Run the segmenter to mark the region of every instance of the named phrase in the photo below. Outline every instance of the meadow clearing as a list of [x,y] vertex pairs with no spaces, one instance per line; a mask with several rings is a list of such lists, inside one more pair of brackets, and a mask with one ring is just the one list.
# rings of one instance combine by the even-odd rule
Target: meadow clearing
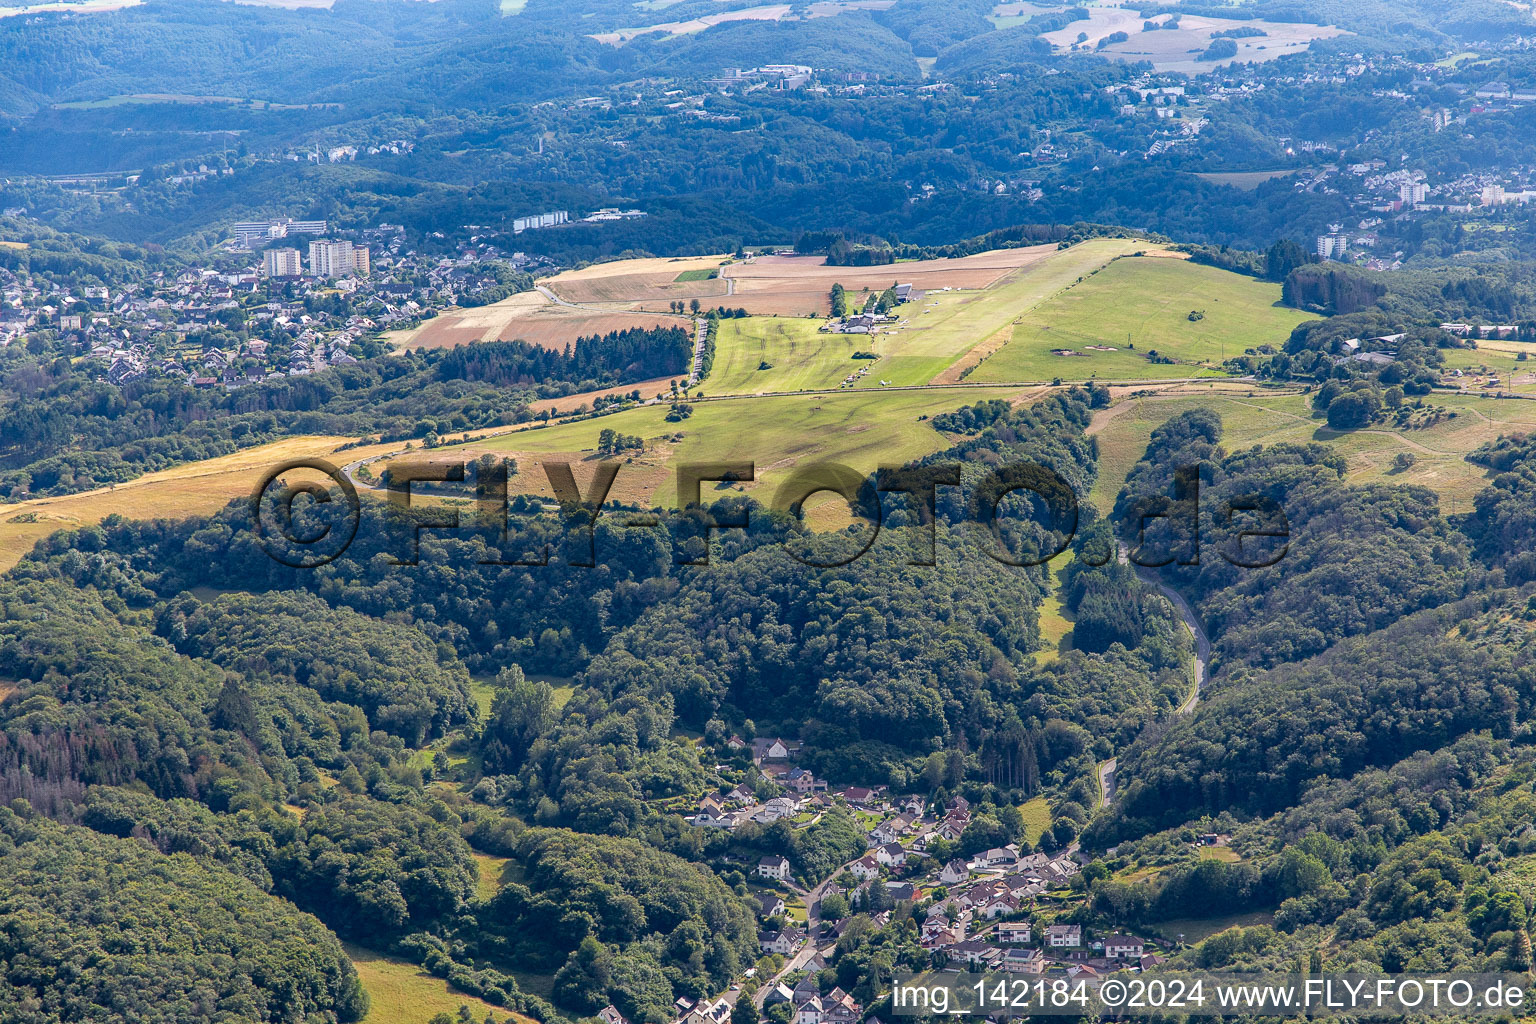
[[[1241,20],[1182,14],[1176,29],[1144,30],[1145,20],[1166,21],[1162,16],[1145,19],[1137,6],[1102,5],[1087,8],[1089,17],[1042,36],[1059,50],[1068,50],[1077,45],[1104,56],[1133,61],[1149,61],[1156,71],[1195,74],[1238,61],[1258,63],[1307,50],[1312,41],[1349,34],[1337,27],[1291,22],[1275,22],[1258,19]],[[1197,61],[1197,57],[1209,46],[1216,32],[1240,28],[1258,29],[1266,35],[1233,39],[1238,49],[1235,56],[1211,62]],[[1119,31],[1129,38],[1098,48],[1099,41]],[[1088,37],[1079,44],[1078,35],[1084,34]]]
[[[1114,263],[1021,316],[1007,343],[982,361],[966,379],[976,381],[1028,380],[1151,379],[1218,374],[1221,361],[1264,343],[1282,346],[1295,325],[1315,317],[1278,305],[1281,286],[1183,260],[1128,257]],[[1148,358],[1153,351],[1176,362],[1156,363]]]
[[445,980],[432,976],[415,964],[351,944],[343,944],[370,998],[370,1009],[361,1024],[422,1024],[437,1013],[447,1012],[457,1020],[460,1006],[468,1006],[476,1022],[482,1021],[491,1013],[497,1021],[514,1020],[521,1024],[533,1024],[532,1019],[455,990]]
[[[968,355],[1011,327],[1018,317],[1121,255],[1162,248],[1131,239],[1093,239],[1060,251],[1053,246],[1003,251],[960,260],[926,261],[929,270],[909,274],[916,263],[876,268],[806,268],[828,292],[833,283],[842,283],[854,308],[863,298],[848,270],[879,270],[878,287],[885,288],[892,279],[913,283],[920,296],[896,309],[899,321],[870,336],[820,333],[821,318],[755,317],[721,322],[714,369],[703,387],[707,394],[755,394],[802,389],[836,388],[851,371],[869,366],[869,373],[852,386],[856,390],[879,389],[882,380],[898,386],[958,383],[969,366]],[[858,351],[872,351],[880,357],[871,364],[851,358]]]

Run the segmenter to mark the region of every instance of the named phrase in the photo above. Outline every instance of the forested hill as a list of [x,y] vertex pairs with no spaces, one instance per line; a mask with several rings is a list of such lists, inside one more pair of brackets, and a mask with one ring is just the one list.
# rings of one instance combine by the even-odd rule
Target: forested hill
[[[916,787],[932,780],[1065,794],[1054,841],[1067,842],[1087,816],[1094,758],[1183,697],[1189,651],[1168,605],[1130,581],[1134,607],[1115,643],[1035,664],[1043,572],[1002,566],[980,550],[1001,540],[1023,551],[1057,548],[1065,540],[1050,515],[1005,515],[998,537],[966,527],[961,503],[940,503],[938,567],[907,566],[914,514],[892,496],[890,547],[841,569],[804,572],[779,546],[805,540],[785,518],[753,505],[753,529],[723,540],[710,567],[677,566],[661,532],[624,529],[604,516],[595,536],[601,568],[488,566],[486,537],[424,533],[421,573],[387,565],[400,536],[370,502],[355,549],[318,574],[282,569],[253,543],[243,502],[206,521],[136,523],[117,520],[50,540],[0,584],[0,676],[14,683],[0,707],[0,793],[15,809],[4,828],[67,837],[71,872],[89,876],[101,851],[129,850],[155,879],[141,899],[167,904],[219,877],[273,917],[268,932],[311,927],[397,954],[487,1001],[549,1021],[555,1010],[512,977],[531,968],[554,973],[553,997],[565,1012],[586,1013],[611,1001],[636,1021],[663,1024],[676,998],[717,992],[757,957],[756,930],[733,860],[788,852],[799,870],[820,878],[864,849],[856,819],[838,810],[807,830],[761,825],[707,836],[681,825],[673,808],[720,783],[680,727],[700,727],[714,744],[756,714],[766,727],[804,731],[814,763],[836,779]],[[1084,491],[1095,476],[1095,448],[1082,431],[1102,393],[1073,390],[1034,407],[974,406],[937,422],[972,486],[985,466],[1036,457]],[[187,955],[133,965],[157,973],[169,1007],[179,987],[207,977],[248,999],[251,1019],[287,1019],[275,983]],[[361,1012],[354,980],[329,939],[282,977],[308,979],[306,1013],[350,1021]],[[1023,834],[1016,807],[983,815],[967,842],[986,845]],[[108,942],[67,906],[48,919],[63,943]],[[475,855],[514,860],[516,876],[481,896]],[[66,981],[27,979],[40,1006],[79,998]],[[250,941],[211,904],[196,919],[234,945]],[[517,506],[524,545],[564,529]],[[579,671],[564,699],[522,667]],[[701,625],[711,601],[732,605],[732,625],[717,633]],[[693,513],[665,517],[689,552]],[[665,660],[635,657],[685,630]],[[713,507],[720,518],[743,509],[738,499]],[[749,654],[741,663],[723,656],[722,643]],[[468,698],[490,689],[488,707]]]
[[[1399,943],[1433,913],[1462,915],[1435,927],[1474,929],[1479,949],[1511,948],[1482,910],[1500,884],[1464,867],[1476,854],[1431,834],[1517,816],[1494,785],[1536,715],[1532,588],[1495,540],[1517,524],[1528,453],[1522,440],[1493,445],[1478,456],[1502,470],[1471,518],[1450,522],[1419,488],[1348,484],[1336,457],[1317,444],[1226,451],[1219,418],[1189,412],[1162,425],[1125,483],[1120,509],[1174,491],[1177,468],[1204,466],[1202,560],[1165,576],[1189,596],[1216,644],[1207,691],[1187,716],[1193,649],[1172,605],[1111,555],[1115,528],[1080,501],[1100,470],[1088,423],[1108,391],[1071,389],[1031,406],[983,402],[931,420],[948,445],[916,469],[961,463],[963,487],[939,489],[935,566],[909,564],[922,524],[904,495],[885,494],[887,530],[869,555],[838,568],[811,569],[788,558],[831,541],[736,496],[711,506],[717,518],[750,511],[753,527],[717,537],[710,566],[677,566],[673,550],[698,555],[698,512],[663,515],[661,529],[632,530],[600,517],[594,569],[559,565],[586,553],[519,502],[513,546],[556,545],[551,567],[495,566],[490,536],[424,531],[419,569],[392,567],[401,535],[369,502],[354,549],[318,573],[282,569],[255,545],[243,507],[191,522],[113,522],[49,539],[1,583],[0,672],[15,688],[0,704],[0,776],[17,872],[43,854],[33,831],[84,877],[122,854],[179,893],[221,879],[285,936],[318,929],[408,958],[463,991],[549,1021],[556,1008],[518,984],[516,971],[549,973],[559,1009],[580,1015],[611,1002],[636,1021],[664,1024],[674,998],[717,992],[758,955],[740,863],[780,853],[803,878],[821,879],[866,848],[856,817],[836,808],[807,828],[751,823],[733,831],[689,827],[677,812],[721,786],[732,733],[799,736],[805,764],[835,783],[884,784],[899,793],[963,792],[984,808],[947,853],[1021,841],[1059,850],[1079,835],[1085,849],[1158,859],[1196,824],[1238,833],[1250,862],[1234,865],[1180,855],[1138,882],[1086,872],[1083,905],[1130,923],[1229,907],[1273,911],[1280,930],[1200,947],[1207,966],[1267,952],[1334,921],[1370,964],[1403,962],[1371,928],[1386,927]],[[996,533],[970,523],[986,471],[1029,459],[1051,468],[1080,496],[1072,559],[1051,583],[1040,569],[1007,567],[989,554],[1050,552],[1066,541],[1058,508],[1014,498]],[[1221,504],[1259,495],[1283,507],[1290,529],[1288,556],[1265,570],[1240,570],[1216,554],[1238,543]],[[186,953],[122,966],[156,973],[167,1006],[189,977],[211,977],[272,1020],[286,1003],[263,978]],[[353,1020],[360,1009],[347,967],[322,937],[300,967],[308,1013]],[[1073,650],[1041,650],[1046,595],[1076,620]],[[1428,863],[1457,890],[1423,905],[1393,887]],[[51,929],[77,943],[108,942],[66,903],[48,910]],[[1120,796],[1095,816],[1097,767],[1118,755]],[[42,1006],[78,998],[68,984],[39,976],[24,982]],[[233,944],[248,941],[212,901],[198,920]],[[1049,826],[1027,838],[1019,804],[1044,795]],[[148,908],[177,905],[158,881],[134,896]],[[39,921],[45,910],[14,899],[0,911]],[[484,887],[486,857],[508,859],[498,885]],[[1300,820],[1325,822],[1304,844],[1292,841]],[[1193,538],[1152,532],[1149,550]],[[855,522],[841,538],[859,546],[868,527]],[[1424,786],[1454,778],[1440,802]]]

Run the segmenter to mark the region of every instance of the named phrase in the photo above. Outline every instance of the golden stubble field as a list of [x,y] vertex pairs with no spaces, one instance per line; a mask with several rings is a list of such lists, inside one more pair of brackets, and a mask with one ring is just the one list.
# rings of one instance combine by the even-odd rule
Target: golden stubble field
[[247,497],[263,474],[279,463],[294,458],[323,458],[339,466],[364,458],[397,450],[401,446],[395,443],[337,450],[354,439],[334,436],[307,436],[287,439],[232,454],[156,472],[116,486],[55,498],[41,498],[0,506],[0,570],[14,566],[38,541],[57,531],[95,524],[113,513],[131,519],[177,518],[214,513],[236,498]]

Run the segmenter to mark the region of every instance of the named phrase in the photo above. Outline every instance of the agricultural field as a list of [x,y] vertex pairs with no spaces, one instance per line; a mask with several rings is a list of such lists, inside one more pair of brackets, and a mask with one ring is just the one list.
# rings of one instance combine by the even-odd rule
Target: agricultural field
[[448,311],[411,330],[394,333],[388,338],[397,349],[449,348],[478,341],[521,340],[546,348],[561,349],[583,336],[599,335],[632,328],[650,329],[659,326],[688,326],[692,319],[663,312],[632,312],[620,307],[609,309],[581,308],[558,303],[540,291],[528,291],[486,306]]
[[[677,258],[648,258],[608,262],[561,273],[540,283],[565,301],[585,305],[599,304],[612,309],[664,309],[673,300],[710,299],[718,306],[728,293],[728,283],[722,278],[709,279],[708,272],[718,270],[726,257],[715,255]],[[692,271],[706,271],[703,279],[692,277]]]
[[[985,253],[961,260],[928,261],[875,268],[823,268],[813,264],[796,268],[800,280],[821,278],[816,288],[842,282],[853,308],[862,301],[860,279],[844,273],[850,270],[879,271],[882,276],[869,287],[884,289],[894,277],[915,284],[914,300],[897,308],[901,320],[873,335],[845,335],[819,332],[821,318],[756,317],[721,322],[714,369],[703,388],[709,394],[749,394],[812,388],[835,389],[850,372],[868,365],[870,372],[852,386],[857,390],[880,389],[882,380],[898,386],[960,383],[981,352],[992,351],[989,339],[1007,338],[1016,318],[1122,254],[1158,248],[1142,241],[1095,238],[1062,251],[1053,246]],[[881,357],[870,365],[851,358],[856,351],[872,351]],[[742,283],[733,302],[748,294]]]
[[[1087,8],[1090,16],[1043,36],[1059,50],[1068,50],[1077,45],[1080,33],[1087,36],[1080,46],[1105,56],[1132,61],[1149,61],[1156,71],[1198,74],[1236,61],[1258,63],[1305,51],[1313,41],[1348,34],[1337,27],[1299,23],[1228,19],[1191,15],[1182,16],[1177,29],[1142,30],[1145,20],[1137,7],[1104,5]],[[1215,32],[1248,27],[1263,31],[1265,35],[1233,39],[1238,51],[1234,57],[1209,62],[1198,61],[1196,57],[1210,45]],[[1128,39],[1097,48],[1099,41],[1117,32],[1126,32]],[[1162,22],[1168,19],[1160,16],[1151,20]]]
[[178,466],[110,487],[56,498],[39,498],[0,506],[0,570],[14,566],[38,541],[59,530],[97,523],[110,514],[144,520],[211,514],[236,498],[247,497],[264,472],[279,462],[300,457],[322,457],[339,464],[395,450],[395,444],[348,449],[338,455],[339,446],[353,440],[341,437],[308,436],[291,438],[224,456]]
[[[1173,259],[1136,258],[1119,260],[1021,317],[1008,342],[982,362],[967,379],[979,381],[1130,379],[1190,377],[1217,373],[1222,360],[1264,343],[1282,345],[1293,328],[1311,316],[1279,305],[1280,286],[1214,268]],[[1176,362],[1155,364],[1147,358],[1152,350]]]
[[1021,268],[1035,264],[1057,252],[1055,244],[988,251],[954,259],[914,260],[869,267],[826,266],[823,256],[762,256],[726,267],[721,275],[730,282],[732,298],[726,305],[744,308],[750,313],[802,316],[812,312],[823,316],[829,312],[829,293],[834,283],[843,285],[851,305],[898,282],[913,284],[916,291],[929,292],[945,288],[972,290],[987,289]]

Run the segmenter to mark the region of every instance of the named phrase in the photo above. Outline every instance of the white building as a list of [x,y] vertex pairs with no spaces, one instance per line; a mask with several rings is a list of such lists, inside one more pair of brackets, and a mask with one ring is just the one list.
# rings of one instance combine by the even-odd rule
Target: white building
[[275,248],[264,251],[262,261],[263,273],[269,277],[296,277],[303,275],[303,261],[300,252],[294,248]]
[[309,249],[309,262],[311,275],[322,278],[344,277],[357,273],[367,274],[369,266],[368,251],[364,248],[355,248],[350,241],[321,239],[311,242]]
[[769,878],[781,881],[787,880],[790,876],[790,862],[782,856],[773,855],[760,859],[757,869],[757,873],[760,877]]
[[1030,922],[1026,921],[1004,923],[998,926],[994,934],[995,941],[1005,944],[1027,944],[1032,939],[1032,928]]
[[235,223],[232,228],[236,244],[244,248],[252,248],[254,244],[286,237],[290,234],[323,235],[327,232],[328,225],[326,220],[310,221],[300,221],[289,218]]
[[1145,945],[1143,941],[1137,938],[1120,934],[1115,934],[1106,938],[1104,945],[1104,955],[1110,959],[1138,959],[1145,954]]
[[1076,924],[1049,925],[1046,930],[1046,937],[1047,945],[1053,948],[1078,947],[1082,946],[1082,939],[1081,926]]
[[514,219],[513,226],[514,233],[521,233],[525,231],[551,227],[568,223],[569,219],[568,211],[558,210],[546,213],[533,215]]

